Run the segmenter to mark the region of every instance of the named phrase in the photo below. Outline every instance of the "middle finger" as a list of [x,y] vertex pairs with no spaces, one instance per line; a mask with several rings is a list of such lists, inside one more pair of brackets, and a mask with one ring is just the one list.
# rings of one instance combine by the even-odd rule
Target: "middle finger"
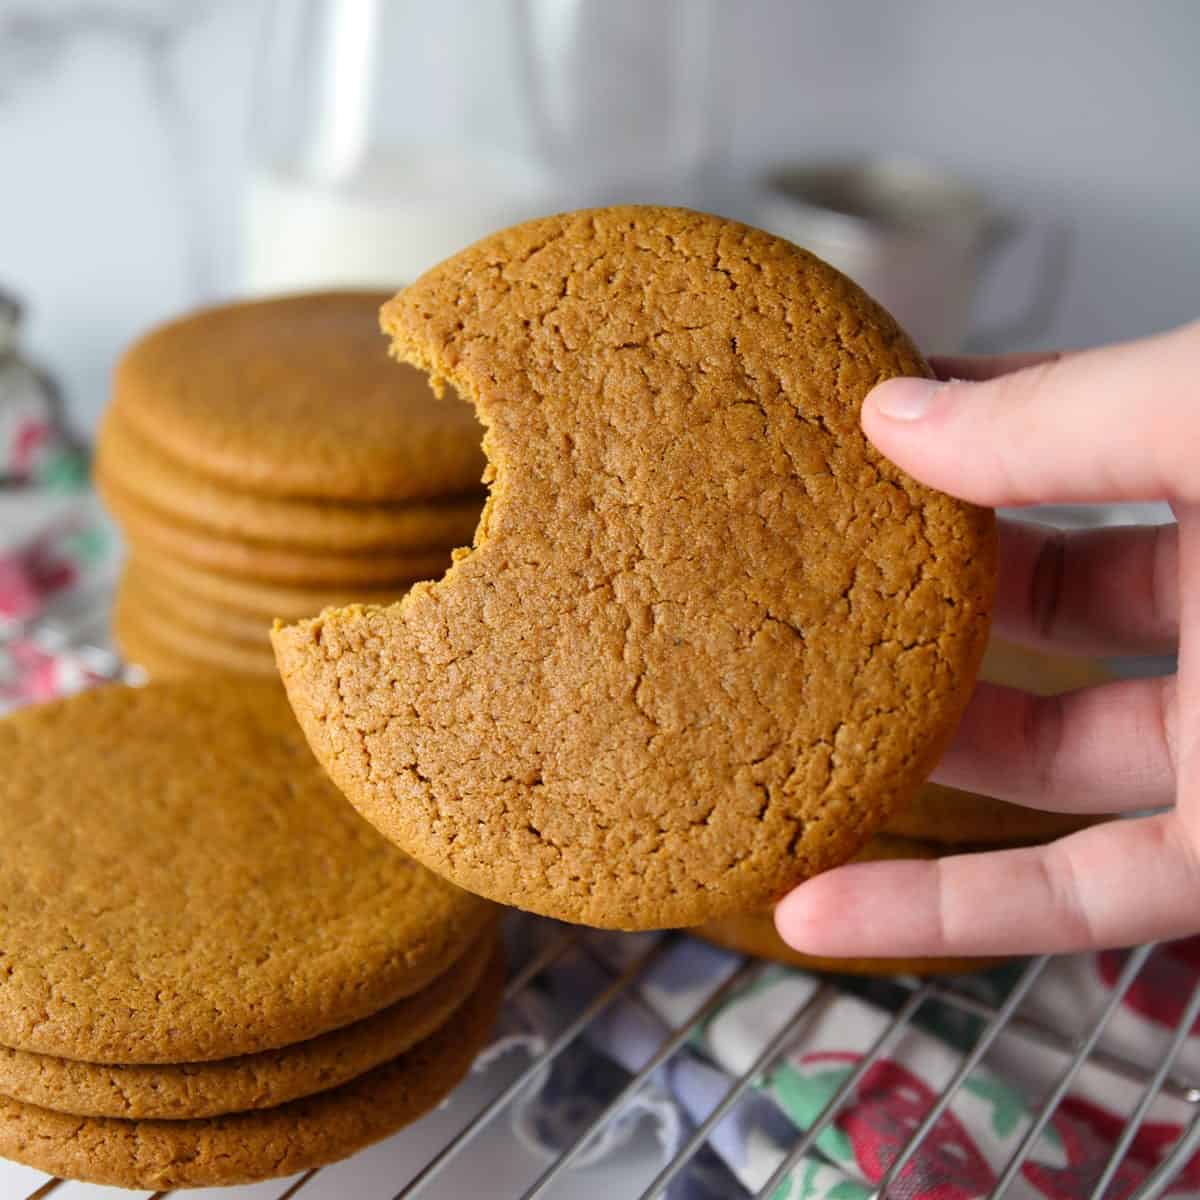
[[1176,649],[1179,628],[1178,527],[1174,525],[1117,527],[1067,533],[1044,526],[1004,520],[1000,524],[1000,555],[994,617],[997,631],[1024,644],[1088,654],[1166,654]]

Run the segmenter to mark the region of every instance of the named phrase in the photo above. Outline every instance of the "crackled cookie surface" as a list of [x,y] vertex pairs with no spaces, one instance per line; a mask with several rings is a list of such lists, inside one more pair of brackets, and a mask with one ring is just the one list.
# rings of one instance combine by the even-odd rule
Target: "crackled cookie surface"
[[491,491],[474,544],[439,583],[419,585],[395,607],[349,607],[275,632],[275,648],[291,701],[319,758],[359,810],[413,856],[471,890],[535,911],[594,925],[631,928],[685,925],[766,905],[803,877],[847,859],[932,768],[968,694],[986,637],[994,563],[993,517],[920,486],[874,453],[858,428],[862,397],[887,376],[928,373],[922,359],[890,318],[843,276],[790,243],[726,220],[675,209],[619,208],[549,217],[494,235],[440,265],[384,307],[383,321],[397,355],[471,398],[485,427]]

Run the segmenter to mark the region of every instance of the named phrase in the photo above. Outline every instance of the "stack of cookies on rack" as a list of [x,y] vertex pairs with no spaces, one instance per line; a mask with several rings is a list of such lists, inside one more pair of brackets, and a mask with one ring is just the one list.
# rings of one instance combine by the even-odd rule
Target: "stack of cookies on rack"
[[482,507],[480,428],[470,408],[454,398],[435,400],[422,373],[390,361],[377,321],[384,293],[346,292],[299,295],[206,310],[159,328],[137,342],[117,366],[113,399],[98,437],[96,483],[132,551],[117,597],[113,630],[120,649],[155,677],[215,670],[267,676],[275,674],[267,633],[273,620],[311,616],[328,605],[393,601],[417,581],[442,575],[453,549],[470,543]]
[[347,805],[314,762],[278,688],[263,681],[208,677],[131,688],[114,685],[16,714],[0,724],[0,1108],[0,1155],[53,1174],[119,1186],[152,1189],[229,1184],[285,1175],[335,1161],[396,1131],[436,1105],[464,1075],[488,1037],[504,983],[494,907],[429,873],[393,847]]

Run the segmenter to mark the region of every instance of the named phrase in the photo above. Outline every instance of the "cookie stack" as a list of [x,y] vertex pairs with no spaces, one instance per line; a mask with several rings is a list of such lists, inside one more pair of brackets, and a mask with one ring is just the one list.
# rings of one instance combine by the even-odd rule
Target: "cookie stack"
[[131,347],[117,367],[113,399],[97,439],[96,483],[132,552],[116,598],[115,637],[124,654],[154,675],[178,675],[214,669],[263,676],[275,672],[267,631],[275,618],[295,619],[350,602],[386,603],[403,594],[414,581],[442,575],[455,548],[470,543],[482,507],[480,428],[469,407],[455,398],[435,399],[422,373],[390,361],[377,321],[384,293],[356,292],[301,295],[208,309],[157,329]]
[[[889,819],[884,832],[871,838],[853,861],[864,862],[897,859],[928,859],[1050,842],[1105,818],[1046,812],[935,784],[926,784],[906,807]],[[859,975],[910,974],[925,976],[979,970],[1003,961],[993,958],[882,958],[868,959],[820,958],[796,952],[777,935],[770,910],[719,918],[695,930],[698,935],[723,947],[809,969]],[[980,674],[985,680],[1046,695],[1103,682],[1109,677],[1092,661],[1042,654],[994,641],[987,651]]]
[[504,980],[493,907],[426,872],[385,841],[344,802],[314,763],[277,686],[243,680],[208,678],[130,688],[114,686],[20,713],[0,724],[0,1115],[0,1154],[54,1174],[112,1185],[150,1189],[227,1184],[281,1176],[339,1159],[405,1125],[435,1105],[460,1080],[489,1034]]

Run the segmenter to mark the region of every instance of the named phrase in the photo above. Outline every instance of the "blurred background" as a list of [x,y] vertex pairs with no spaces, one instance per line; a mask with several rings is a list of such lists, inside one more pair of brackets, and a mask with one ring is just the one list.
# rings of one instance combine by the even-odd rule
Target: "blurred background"
[[0,0],[0,287],[24,301],[22,341],[30,356],[59,379],[74,425],[86,432],[105,401],[114,356],[145,327],[197,304],[231,295],[333,283],[398,283],[489,228],[545,210],[621,198],[680,201],[747,218],[807,243],[857,276],[899,313],[926,350],[1089,344],[1147,333],[1197,316],[1200,273],[1199,5],[1190,0],[977,4],[930,0],[885,5],[864,0],[441,0],[436,4],[394,0],[107,0]]

